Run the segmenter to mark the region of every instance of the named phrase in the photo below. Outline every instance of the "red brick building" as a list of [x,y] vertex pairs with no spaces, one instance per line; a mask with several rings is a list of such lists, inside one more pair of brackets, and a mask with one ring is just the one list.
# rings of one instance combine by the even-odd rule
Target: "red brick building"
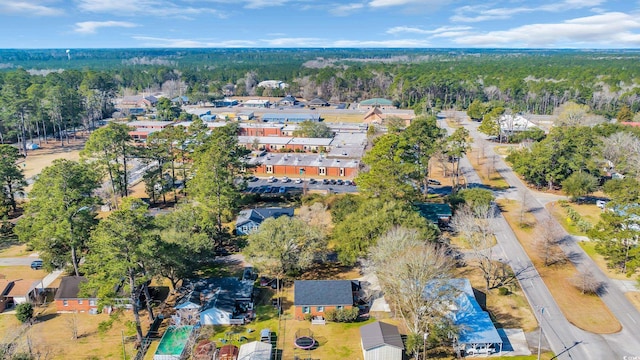
[[342,178],[351,179],[356,176],[359,168],[359,160],[353,159],[347,159],[327,158],[321,155],[317,154],[287,153],[269,153],[260,157],[252,158],[248,163],[258,165],[252,170],[256,176],[273,175],[286,175],[292,177],[315,177]]
[[61,282],[55,296],[55,300],[57,312],[88,312],[93,309],[97,310],[98,303],[98,299],[94,297],[79,297],[79,288],[81,283],[87,282],[86,278],[82,276],[66,276],[61,279]]
[[350,280],[300,280],[294,282],[294,318],[298,320],[302,320],[307,316],[320,316],[324,318],[327,311],[332,310],[349,309],[353,307],[359,290],[359,284]]

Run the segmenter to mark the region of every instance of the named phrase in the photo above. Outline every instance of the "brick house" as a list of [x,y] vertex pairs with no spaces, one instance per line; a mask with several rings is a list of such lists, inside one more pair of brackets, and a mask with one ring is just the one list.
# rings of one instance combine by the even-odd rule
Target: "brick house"
[[87,282],[87,279],[83,276],[66,276],[61,279],[60,285],[55,295],[55,300],[57,312],[84,312],[97,311],[98,303],[98,299],[94,297],[88,298],[82,297],[78,297],[79,289],[81,283]]
[[263,156],[251,158],[248,163],[256,166],[250,170],[257,176],[270,175],[283,175],[299,177],[318,177],[341,178],[352,179],[357,175],[359,164],[359,160],[353,159],[342,159],[328,158],[318,154],[286,153],[269,153]]
[[294,282],[294,318],[298,320],[303,320],[306,315],[317,316],[323,316],[327,311],[353,308],[359,287],[359,283],[349,280],[300,280]]

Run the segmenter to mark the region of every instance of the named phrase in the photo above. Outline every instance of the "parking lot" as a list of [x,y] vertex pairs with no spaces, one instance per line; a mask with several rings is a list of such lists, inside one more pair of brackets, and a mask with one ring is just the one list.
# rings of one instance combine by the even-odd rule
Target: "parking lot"
[[354,193],[358,191],[357,186],[355,186],[351,180],[333,179],[309,179],[280,177],[268,177],[264,178],[255,178],[247,183],[247,187],[246,192],[261,194],[282,194],[300,192],[305,188],[309,191],[329,191],[333,193]]

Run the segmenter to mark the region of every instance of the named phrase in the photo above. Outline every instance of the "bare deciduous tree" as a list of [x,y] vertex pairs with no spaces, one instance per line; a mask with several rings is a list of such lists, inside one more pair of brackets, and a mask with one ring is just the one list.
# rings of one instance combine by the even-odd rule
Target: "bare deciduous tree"
[[[370,260],[386,296],[410,333],[421,335],[425,334],[430,325],[442,323],[449,310],[448,303],[442,299],[451,298],[455,290],[445,286],[433,285],[444,283],[450,278],[452,265],[444,250],[419,238],[419,233],[415,230],[396,227],[379,238],[377,243],[370,252]],[[425,289],[431,289],[427,297]]]
[[301,206],[297,215],[297,217],[305,222],[310,225],[322,230],[326,234],[329,227],[332,223],[331,216],[327,209],[326,205],[320,202],[317,202],[313,204],[308,206]]
[[66,317],[65,321],[71,333],[71,336],[72,340],[77,340],[79,335],[78,334],[78,320],[77,313],[73,313]]
[[493,247],[495,238],[493,232],[492,222],[495,212],[494,206],[488,205],[481,205],[474,207],[467,205],[463,205],[457,211],[451,222],[451,225],[467,244],[474,259],[470,263],[481,271],[485,284],[487,290],[504,285],[514,280],[512,272],[508,270],[506,265],[493,259]]
[[558,245],[560,238],[555,229],[555,224],[549,219],[548,219],[538,224],[536,231],[537,236],[534,243],[534,246],[537,252],[542,259],[546,267],[554,264],[564,263],[566,260],[564,253]]
[[593,274],[589,269],[583,272],[576,275],[570,279],[570,282],[584,294],[597,294],[601,291],[603,284],[595,278]]

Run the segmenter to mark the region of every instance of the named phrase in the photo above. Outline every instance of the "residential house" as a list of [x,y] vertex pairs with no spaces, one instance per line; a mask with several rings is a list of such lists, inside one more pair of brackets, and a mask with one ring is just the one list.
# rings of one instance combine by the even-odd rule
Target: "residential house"
[[503,135],[512,135],[521,132],[529,130],[537,127],[536,125],[521,115],[502,114],[498,120],[500,126],[500,130]]
[[11,306],[11,301],[9,301],[8,295],[10,291],[14,284],[14,282],[6,279],[0,279],[0,313],[4,311],[9,307]]
[[55,300],[57,312],[97,312],[98,305],[98,301],[97,297],[79,297],[78,295],[80,291],[80,284],[85,283],[88,281],[84,276],[66,276],[61,279],[60,284],[54,298]]
[[268,218],[277,218],[284,215],[291,217],[294,215],[294,208],[289,208],[273,207],[271,208],[263,208],[247,209],[240,211],[236,223],[236,234],[241,235],[247,235],[256,231],[264,220]]
[[298,320],[303,320],[305,316],[324,317],[325,313],[330,310],[337,310],[353,308],[359,289],[359,285],[358,281],[346,280],[299,280],[294,282],[294,318]]
[[38,291],[38,286],[41,282],[38,280],[31,280],[19,279],[13,281],[13,284],[7,293],[6,296],[7,301],[12,302],[15,304],[29,303],[34,301],[37,299]]
[[239,348],[233,345],[224,345],[219,349],[217,357],[217,360],[238,360]]
[[310,107],[326,107],[331,105],[326,101],[323,99],[319,98],[315,98],[307,102],[307,106]]
[[190,281],[186,280],[183,289],[184,295],[177,303],[174,318],[176,323],[193,325],[197,323],[201,325],[242,325],[254,318],[253,299],[253,280],[244,281],[234,277],[226,278],[212,278]]
[[289,107],[290,106],[294,106],[298,104],[299,102],[296,98],[291,95],[287,95],[287,96],[280,100],[278,103],[279,106],[285,106]]
[[421,215],[433,223],[439,226],[447,226],[450,221],[452,217],[452,211],[450,205],[445,203],[418,203],[414,204],[417,208],[420,214]]
[[279,80],[266,80],[258,83],[257,87],[261,87],[275,89],[284,89],[288,87],[289,85]]
[[396,326],[378,321],[361,327],[360,326],[361,344],[364,360],[403,360],[403,355],[404,345],[400,334]]
[[473,289],[468,279],[464,278],[452,279],[445,282],[435,282],[425,287],[423,294],[424,298],[435,298],[443,300],[439,303],[446,304],[450,311],[448,315],[459,330],[456,341],[457,345],[457,349],[466,353],[473,353],[475,349],[492,347],[500,352],[502,351],[502,340],[493,323],[488,313],[482,309],[477,300]]
[[171,98],[172,103],[180,105],[185,105],[189,104],[189,97],[185,96],[179,96],[172,99]]
[[241,345],[239,349],[237,360],[271,360],[272,350],[272,344],[258,341],[254,341],[249,343]]

